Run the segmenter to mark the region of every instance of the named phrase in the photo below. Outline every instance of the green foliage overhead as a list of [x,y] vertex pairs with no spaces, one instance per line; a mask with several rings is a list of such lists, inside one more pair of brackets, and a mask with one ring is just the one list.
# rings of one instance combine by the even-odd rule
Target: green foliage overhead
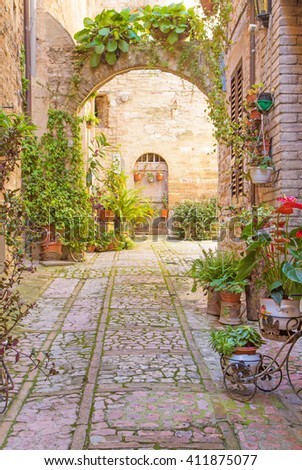
[[127,53],[131,43],[138,43],[140,40],[141,27],[137,20],[139,13],[131,13],[130,7],[119,12],[113,9],[109,10],[104,10],[93,19],[89,18],[84,18],[84,24],[85,28],[75,34],[74,38],[78,43],[81,49],[91,51],[90,62],[91,67],[97,67],[100,63],[102,59],[110,65],[114,65],[117,61],[121,53]]

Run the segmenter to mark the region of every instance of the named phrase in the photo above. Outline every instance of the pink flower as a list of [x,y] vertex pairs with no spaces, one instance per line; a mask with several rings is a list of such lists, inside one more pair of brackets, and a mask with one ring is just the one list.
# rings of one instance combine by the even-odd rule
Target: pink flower
[[302,231],[298,231],[296,234],[297,239],[298,238],[302,238]]
[[287,196],[283,197],[277,198],[277,201],[285,203],[290,202],[296,203],[294,202],[296,202],[296,198],[291,196]]

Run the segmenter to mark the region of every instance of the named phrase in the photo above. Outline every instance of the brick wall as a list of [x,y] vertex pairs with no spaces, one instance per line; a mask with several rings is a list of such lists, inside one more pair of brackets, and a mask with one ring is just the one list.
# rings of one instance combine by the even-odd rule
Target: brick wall
[[[265,121],[266,127],[272,140],[272,151],[274,166],[279,173],[278,180],[270,187],[264,187],[256,186],[256,203],[267,202],[272,203],[282,192],[302,199],[302,185],[301,181],[302,171],[302,29],[302,0],[274,0],[270,28],[263,28],[258,22],[255,34],[256,45],[255,56],[255,82],[265,82],[268,89],[274,89],[275,103],[273,110],[269,113]],[[250,1],[234,0],[235,13],[229,26],[229,33],[232,43],[226,57],[228,69],[227,75],[228,81],[228,96],[230,92],[230,77],[239,60],[243,60],[244,90],[248,89],[250,85],[250,33],[249,29],[250,19]],[[230,163],[229,151],[221,148],[221,156],[219,164],[220,172],[220,200],[223,205],[228,205],[232,200],[230,194],[230,175],[228,171]],[[238,204],[245,205],[250,198],[250,185],[247,181],[245,185],[247,197],[239,200]]]

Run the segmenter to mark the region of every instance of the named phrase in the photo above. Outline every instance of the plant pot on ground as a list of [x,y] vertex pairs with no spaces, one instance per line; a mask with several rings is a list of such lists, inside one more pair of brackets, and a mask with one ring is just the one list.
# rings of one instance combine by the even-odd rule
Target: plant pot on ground
[[242,361],[250,368],[253,373],[255,373],[260,363],[260,356],[257,352],[257,350],[261,345],[265,343],[261,337],[260,333],[253,327],[245,325],[241,325],[237,327],[228,326],[226,329],[211,332],[210,345],[214,351],[219,353],[221,357],[221,364],[223,371],[230,363],[239,363]]

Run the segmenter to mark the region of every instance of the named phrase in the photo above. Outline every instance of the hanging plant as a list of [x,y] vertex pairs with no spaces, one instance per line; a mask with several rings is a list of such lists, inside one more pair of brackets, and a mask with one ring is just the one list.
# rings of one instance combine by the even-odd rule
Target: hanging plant
[[193,32],[193,21],[196,20],[197,16],[194,8],[189,8],[188,11],[183,3],[173,4],[166,6],[155,5],[153,8],[150,4],[140,10],[142,14],[141,19],[143,23],[144,29],[150,36],[159,41],[165,41],[169,44],[172,45],[178,41],[183,40],[190,36]]
[[257,98],[257,102],[256,102],[258,109],[263,112],[267,112],[272,108],[273,104],[273,97],[272,93],[268,92],[260,92]]

